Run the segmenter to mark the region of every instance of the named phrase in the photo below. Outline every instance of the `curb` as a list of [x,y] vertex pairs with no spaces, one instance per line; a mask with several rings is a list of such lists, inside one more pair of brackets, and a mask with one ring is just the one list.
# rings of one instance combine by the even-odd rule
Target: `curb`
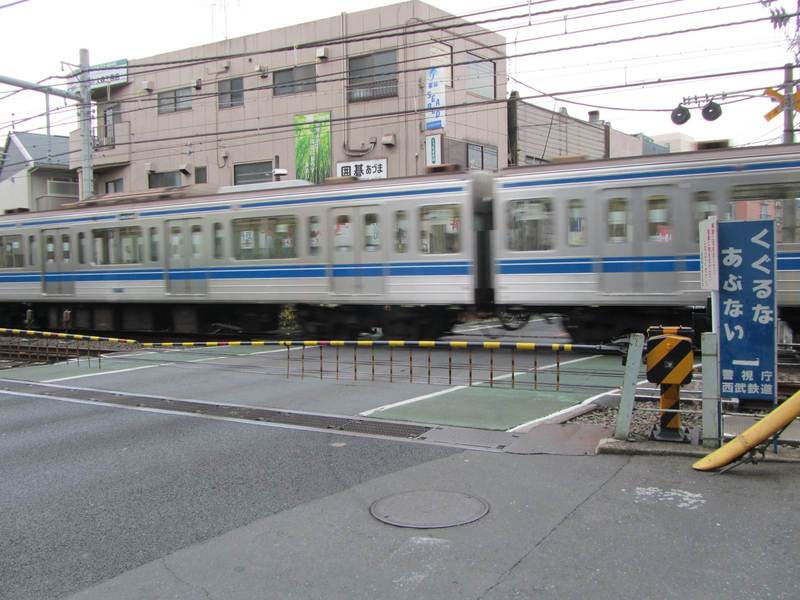
[[[702,458],[714,450],[697,445],[650,441],[641,441],[635,442],[606,438],[599,441],[596,451],[597,454],[637,455],[660,456],[678,456],[696,458]],[[763,462],[790,463],[800,464],[800,453],[784,448],[783,451],[789,454],[776,455],[768,451],[765,456]]]

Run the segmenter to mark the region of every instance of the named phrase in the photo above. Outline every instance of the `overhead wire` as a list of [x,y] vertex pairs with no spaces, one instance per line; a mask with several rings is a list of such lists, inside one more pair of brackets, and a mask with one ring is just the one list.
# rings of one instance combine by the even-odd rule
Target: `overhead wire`
[[[578,49],[585,49],[594,47],[662,37],[697,32],[758,22],[771,19],[773,17],[761,17],[755,19],[715,24],[687,29],[642,35],[614,40],[607,40],[585,44],[525,52],[507,56],[504,58],[515,58],[525,56],[531,56]],[[314,78],[317,83],[327,83],[345,81],[352,78],[352,74],[347,71],[342,71]],[[427,70],[427,66],[396,70],[396,75]],[[273,83],[243,89],[242,91],[273,89],[277,86]],[[130,102],[142,103],[142,98],[118,99],[119,104]],[[475,63],[474,59],[450,63],[453,67]],[[210,92],[205,94],[196,95],[192,98],[218,97],[218,92]],[[142,107],[122,112],[135,112],[141,110],[150,110],[152,106]],[[421,59],[408,59],[401,61],[396,61],[396,64],[415,62]],[[470,53],[469,49],[463,51],[453,52],[453,54]],[[311,79],[301,79],[294,84],[307,82]],[[157,102],[157,97],[149,100],[153,103]]]

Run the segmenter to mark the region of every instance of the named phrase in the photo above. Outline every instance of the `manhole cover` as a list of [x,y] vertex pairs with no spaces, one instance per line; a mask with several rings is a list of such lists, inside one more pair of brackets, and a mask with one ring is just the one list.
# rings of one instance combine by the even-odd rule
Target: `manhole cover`
[[374,502],[370,507],[371,516],[385,523],[400,527],[426,529],[452,527],[476,521],[489,512],[489,504],[482,499],[472,495],[456,492],[432,490],[420,490],[401,493],[385,497]]

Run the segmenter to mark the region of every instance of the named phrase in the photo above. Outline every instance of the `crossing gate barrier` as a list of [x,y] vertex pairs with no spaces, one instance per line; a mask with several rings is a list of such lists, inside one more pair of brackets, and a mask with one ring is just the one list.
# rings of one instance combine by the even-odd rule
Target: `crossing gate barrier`
[[686,429],[681,427],[679,406],[680,402],[680,387],[691,382],[693,370],[694,356],[692,343],[693,329],[685,327],[669,327],[660,326],[647,328],[646,358],[647,380],[652,383],[660,384],[660,420],[652,429],[650,438],[664,441],[689,442],[690,438]]

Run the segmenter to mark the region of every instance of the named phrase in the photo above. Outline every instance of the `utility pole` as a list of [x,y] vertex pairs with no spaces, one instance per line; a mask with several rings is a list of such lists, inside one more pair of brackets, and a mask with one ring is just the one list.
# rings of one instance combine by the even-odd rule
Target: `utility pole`
[[80,100],[78,112],[78,117],[80,125],[81,151],[81,170],[80,193],[81,200],[87,200],[93,193],[94,182],[92,160],[91,109],[91,95],[89,53],[88,49],[80,49],[79,74],[79,92]]
[[794,99],[793,66],[790,62],[784,65],[784,123],[783,144],[794,144]]
[[[0,83],[40,92],[49,95],[61,97],[78,102],[78,116],[80,124],[81,156],[81,169],[80,196],[83,201],[93,194],[92,144],[91,127],[91,106],[89,60],[88,50],[80,49],[80,71],[79,75],[80,91],[76,93],[34,83],[7,76],[0,75]],[[47,117],[49,122],[49,99],[47,99],[48,113]]]

